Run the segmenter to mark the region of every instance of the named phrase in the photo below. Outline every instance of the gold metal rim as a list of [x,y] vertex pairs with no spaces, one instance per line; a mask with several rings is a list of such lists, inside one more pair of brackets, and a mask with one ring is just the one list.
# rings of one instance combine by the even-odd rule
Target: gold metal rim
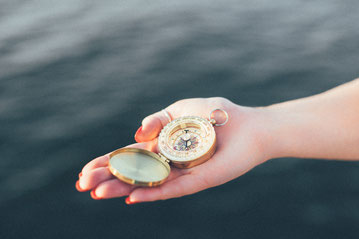
[[[108,167],[110,171],[113,175],[119,179],[124,182],[132,185],[143,186],[151,187],[160,185],[165,182],[169,175],[171,170],[169,164],[158,155],[157,154],[147,150],[135,148],[129,148],[125,147],[127,148],[121,148],[116,150],[111,153],[110,152],[109,158],[110,156]],[[132,152],[136,153],[145,154],[161,162],[166,169],[167,169],[168,173],[167,177],[159,181],[147,182],[135,180],[127,177],[123,175],[111,165],[111,161],[112,157],[123,152]]]
[[[205,161],[203,158],[207,159],[207,155],[211,153],[215,144],[216,136],[215,131],[213,126],[207,119],[196,116],[182,116],[184,117],[177,118],[163,128],[159,136],[158,141],[158,148],[160,153],[170,160],[172,165],[176,167],[183,168],[187,168],[195,166]],[[207,138],[211,144],[207,146],[209,151],[204,151],[201,154],[197,153],[197,155],[192,155],[185,160],[182,159],[178,156],[174,155],[173,150],[169,148],[166,144],[167,140],[167,136],[180,124],[185,124],[187,125],[191,124],[198,125],[202,126],[207,129],[210,134]],[[184,155],[180,157],[186,157]]]
[[205,162],[211,158],[214,154],[216,150],[216,136],[211,147],[207,153],[203,155],[199,158],[194,159],[190,161],[178,161],[170,160],[172,165],[175,167],[180,168],[191,168],[195,166],[199,165]]

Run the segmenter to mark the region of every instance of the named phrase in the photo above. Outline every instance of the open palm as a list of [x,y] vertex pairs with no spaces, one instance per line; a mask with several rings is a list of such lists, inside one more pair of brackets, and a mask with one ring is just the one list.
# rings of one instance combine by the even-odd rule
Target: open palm
[[[118,197],[129,195],[125,202],[130,203],[160,200],[187,195],[212,187],[225,183],[243,174],[257,165],[268,159],[263,148],[263,140],[265,137],[261,130],[262,120],[261,114],[256,109],[243,107],[237,105],[223,98],[199,98],[195,99],[188,99],[179,101],[165,108],[174,119],[182,116],[193,115],[208,118],[209,112],[216,108],[221,108],[226,110],[230,117],[228,123],[222,127],[216,127],[217,141],[217,149],[213,157],[209,160],[202,164],[189,169],[179,169],[172,167],[169,177],[162,185],[152,188],[138,187],[124,183],[113,176],[108,169],[109,154],[102,156],[91,161],[85,166],[80,174],[80,178],[76,185],[79,191],[85,191],[92,190],[91,195],[94,199],[98,199]],[[138,143],[126,147],[130,147],[146,149],[157,153],[157,138],[161,130],[169,121],[161,111],[145,118],[142,123],[142,126],[137,133],[135,138]]]

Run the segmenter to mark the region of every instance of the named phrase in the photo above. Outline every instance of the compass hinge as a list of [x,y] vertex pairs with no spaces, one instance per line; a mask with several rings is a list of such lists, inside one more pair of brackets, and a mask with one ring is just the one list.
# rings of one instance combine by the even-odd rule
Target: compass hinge
[[158,154],[165,162],[169,164],[170,162],[170,160],[160,153],[158,153]]

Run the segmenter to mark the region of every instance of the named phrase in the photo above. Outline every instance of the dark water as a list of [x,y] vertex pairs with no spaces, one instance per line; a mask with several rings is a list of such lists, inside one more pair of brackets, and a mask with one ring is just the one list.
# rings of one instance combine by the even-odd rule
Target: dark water
[[325,0],[309,1],[289,0],[267,1],[263,0],[221,1],[101,1],[95,2],[76,0],[50,1],[46,0],[30,1],[2,0],[0,4],[0,145],[0,238],[217,238],[359,238],[359,167],[357,163],[288,159],[274,160],[225,185],[190,196],[166,201],[126,206],[123,198],[99,201],[91,200],[88,194],[75,191],[74,184],[83,165],[93,158],[133,142],[133,135],[145,116],[158,110],[181,98],[219,96],[226,97],[239,104],[252,106],[263,105],[315,94],[358,77],[359,47],[359,2],[355,0]]

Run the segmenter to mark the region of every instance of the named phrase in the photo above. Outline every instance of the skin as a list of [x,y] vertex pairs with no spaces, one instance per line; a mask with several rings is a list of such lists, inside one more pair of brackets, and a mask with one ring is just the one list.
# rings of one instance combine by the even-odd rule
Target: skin
[[[355,80],[323,93],[309,97],[268,106],[254,108],[237,105],[224,98],[202,98],[179,100],[165,109],[174,118],[189,115],[195,115],[207,118],[210,111],[216,108],[226,109],[230,117],[228,123],[222,127],[215,127],[217,138],[217,150],[213,157],[205,163],[189,169],[177,169],[172,167],[170,176],[166,182],[160,186],[151,188],[137,187],[123,183],[112,175],[108,169],[109,154],[97,158],[89,162],[82,170],[77,186],[78,191],[91,191],[91,196],[95,199],[103,199],[130,196],[125,200],[128,204],[174,198],[195,193],[205,189],[223,184],[242,175],[256,166],[272,158],[287,157],[347,160],[359,160],[359,80]],[[126,147],[141,148],[157,152],[157,136],[163,127],[169,121],[161,111],[145,118],[142,122],[142,127],[135,136],[137,143]]]

